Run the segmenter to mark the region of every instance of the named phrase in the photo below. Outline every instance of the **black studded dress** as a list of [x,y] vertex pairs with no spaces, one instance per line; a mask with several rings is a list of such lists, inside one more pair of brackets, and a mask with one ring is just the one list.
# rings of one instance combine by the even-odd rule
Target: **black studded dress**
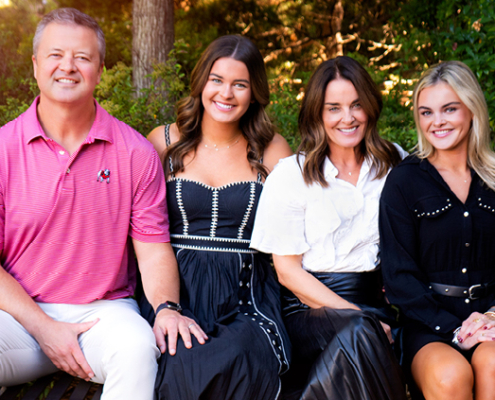
[[[155,388],[156,398],[161,399],[234,399],[238,400],[277,399],[280,393],[280,375],[288,369],[289,340],[281,319],[279,286],[267,256],[249,248],[251,233],[258,201],[262,188],[260,178],[256,181],[238,182],[216,188],[197,182],[172,176],[167,183],[167,197],[172,245],[175,251],[180,273],[181,285],[181,304],[184,309],[183,314],[196,320],[210,338],[205,345],[200,345],[193,336],[193,349],[186,349],[180,339],[175,356],[164,354],[159,361],[159,367]],[[154,315],[148,304],[141,307],[144,315],[152,324]],[[168,130],[166,126],[166,139],[169,144]]]

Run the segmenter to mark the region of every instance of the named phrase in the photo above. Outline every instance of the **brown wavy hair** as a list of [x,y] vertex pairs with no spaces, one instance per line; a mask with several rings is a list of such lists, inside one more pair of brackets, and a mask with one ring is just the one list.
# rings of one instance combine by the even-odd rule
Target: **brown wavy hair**
[[266,179],[268,172],[261,162],[264,151],[273,138],[275,133],[273,126],[264,108],[269,104],[269,87],[263,59],[261,54],[255,45],[248,39],[239,35],[226,35],[218,38],[212,42],[202,54],[192,73],[190,83],[191,91],[189,96],[181,100],[178,104],[176,124],[180,134],[179,140],[168,148],[166,155],[171,158],[174,172],[184,171],[183,157],[191,151],[195,151],[201,140],[201,125],[204,109],[201,98],[202,92],[207,82],[212,67],[215,61],[221,58],[226,57],[243,62],[247,67],[249,74],[253,101],[246,112],[239,121],[239,127],[244,137],[247,141],[247,158],[252,167]]
[[376,170],[375,179],[384,177],[390,168],[398,164],[401,160],[398,150],[394,145],[379,136],[377,128],[377,124],[383,105],[381,94],[373,80],[364,68],[355,60],[346,56],[340,56],[333,59],[323,62],[317,69],[309,81],[298,118],[299,132],[302,139],[297,151],[298,161],[301,154],[306,155],[302,171],[306,184],[318,183],[325,187],[329,186],[322,171],[325,160],[330,154],[330,148],[322,117],[323,112],[326,88],[331,81],[337,79],[346,79],[353,84],[358,94],[360,104],[368,118],[365,135],[360,145],[360,152]]

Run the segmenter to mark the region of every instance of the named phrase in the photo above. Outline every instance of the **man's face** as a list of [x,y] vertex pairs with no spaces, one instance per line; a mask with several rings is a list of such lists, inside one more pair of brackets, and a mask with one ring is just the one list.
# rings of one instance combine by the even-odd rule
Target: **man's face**
[[92,101],[94,88],[100,81],[103,65],[100,60],[96,33],[87,27],[66,24],[50,23],[43,31],[36,56],[32,56],[35,77],[40,88],[41,98],[53,103],[82,103]]

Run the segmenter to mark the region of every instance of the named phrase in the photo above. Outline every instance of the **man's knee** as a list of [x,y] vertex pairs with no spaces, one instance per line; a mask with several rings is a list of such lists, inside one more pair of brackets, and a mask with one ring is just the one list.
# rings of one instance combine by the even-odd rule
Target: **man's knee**
[[160,354],[158,350],[153,332],[148,323],[138,313],[131,303],[124,301],[103,305],[107,308],[96,316],[101,320],[88,331],[82,335],[81,340],[83,351],[99,380],[106,380],[110,373],[120,376],[129,376],[133,373],[139,375],[143,372],[154,374],[156,370],[156,361]]

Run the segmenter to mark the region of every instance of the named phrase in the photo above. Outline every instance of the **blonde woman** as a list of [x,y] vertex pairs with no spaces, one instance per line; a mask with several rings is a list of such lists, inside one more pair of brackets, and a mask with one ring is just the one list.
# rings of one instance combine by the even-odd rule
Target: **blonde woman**
[[381,201],[380,218],[382,249],[382,264],[387,295],[391,302],[398,305],[407,318],[403,336],[404,358],[406,364],[410,364],[413,378],[426,399],[473,400],[473,389],[476,400],[495,399],[495,270],[495,155],[490,149],[490,132],[487,106],[481,89],[472,71],[462,62],[450,61],[433,66],[423,74],[414,91],[414,113],[419,139],[419,151],[405,160],[391,172],[384,188]]

